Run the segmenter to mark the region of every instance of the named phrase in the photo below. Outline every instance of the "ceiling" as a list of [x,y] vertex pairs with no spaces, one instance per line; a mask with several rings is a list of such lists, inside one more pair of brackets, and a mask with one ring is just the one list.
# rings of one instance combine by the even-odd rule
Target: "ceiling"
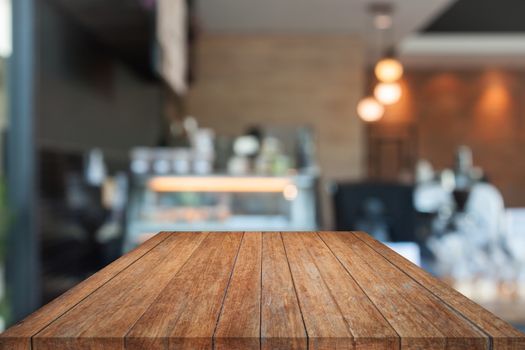
[[197,7],[199,18],[203,29],[207,32],[252,33],[349,34],[359,36],[365,39],[369,45],[369,57],[376,56],[379,51],[378,35],[372,24],[372,18],[367,9],[370,4],[380,2],[393,4],[394,8],[393,21],[394,25],[390,44],[397,43],[410,33],[426,26],[452,3],[452,0],[389,0],[385,1],[377,0],[262,0],[198,0]]
[[[367,44],[367,58],[371,63],[389,46],[395,46],[406,64],[422,65],[491,64],[495,63],[525,65],[525,22],[522,18],[525,11],[525,0],[263,0],[195,0],[198,18],[204,32],[247,34],[277,33],[282,34],[335,34],[352,35],[362,38]],[[144,67],[150,67],[150,40],[154,33],[154,19],[151,9],[145,8],[143,4],[154,3],[154,0],[54,0],[106,45],[142,71],[149,71]],[[386,42],[381,40],[378,31],[372,24],[372,16],[368,10],[370,5],[379,3],[393,4],[393,27]]]
[[151,40],[154,36],[155,26],[154,12],[141,2],[134,0],[52,0],[53,4],[70,16],[86,31],[117,56],[126,62],[144,77],[153,78],[154,74],[151,61]]
[[525,32],[525,22],[524,18],[525,10],[525,1],[521,0],[459,0],[450,6],[444,13],[429,24],[423,31],[426,33],[451,33],[455,32],[466,33],[508,33]]
[[398,51],[405,64],[416,66],[446,66],[459,67],[486,66],[525,67],[525,21],[522,17],[525,13],[525,0],[460,0],[456,1],[418,33],[405,38],[398,47]]
[[[377,58],[386,45],[395,46],[405,64],[417,66],[457,66],[488,65],[525,66],[525,21],[523,17],[525,10],[525,0],[345,0],[197,0],[198,14],[204,30],[210,32],[245,33],[277,33],[350,34],[363,38],[368,47],[367,57],[370,62]],[[370,5],[377,2],[390,3],[394,6],[394,24],[392,36],[386,44],[380,44],[378,32],[373,28],[371,16],[367,9]]]

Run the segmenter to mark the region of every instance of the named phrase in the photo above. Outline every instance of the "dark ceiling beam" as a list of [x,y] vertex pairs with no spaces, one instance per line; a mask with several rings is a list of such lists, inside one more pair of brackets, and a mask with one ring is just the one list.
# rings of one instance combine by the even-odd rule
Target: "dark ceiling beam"
[[149,78],[155,77],[153,62],[153,45],[155,41],[155,10],[144,7],[139,0],[52,0],[59,6],[76,22],[112,53],[133,68],[143,76]]
[[458,0],[426,27],[422,32],[429,33],[513,33],[525,32],[525,21],[522,19],[525,12],[525,1],[521,0]]

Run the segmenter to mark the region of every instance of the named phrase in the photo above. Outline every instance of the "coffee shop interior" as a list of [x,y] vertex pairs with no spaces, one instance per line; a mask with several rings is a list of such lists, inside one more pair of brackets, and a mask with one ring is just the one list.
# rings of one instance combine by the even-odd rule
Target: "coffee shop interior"
[[0,0],[0,326],[2,330],[66,291],[160,231],[365,231],[522,331],[525,326],[525,78],[525,2],[518,0],[125,0]]

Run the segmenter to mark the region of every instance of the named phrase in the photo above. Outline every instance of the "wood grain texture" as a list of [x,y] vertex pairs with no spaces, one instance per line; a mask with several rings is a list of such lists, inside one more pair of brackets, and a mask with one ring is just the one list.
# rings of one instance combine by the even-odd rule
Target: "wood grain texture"
[[183,265],[206,236],[202,233],[173,233],[163,243],[157,246],[147,255],[140,259],[132,269],[128,269],[117,276],[93,293],[87,298],[52,323],[33,338],[33,345],[36,350],[51,350],[63,348],[70,349],[101,349],[105,348],[118,349],[124,349],[124,337],[139,318]]
[[169,233],[164,232],[156,235],[132,251],[112,263],[51,302],[33,313],[25,319],[0,335],[0,349],[21,350],[31,350],[31,338],[64,313],[83,300],[118,274],[143,256],[156,246],[169,237]]
[[353,346],[354,338],[345,321],[339,306],[333,298],[316,265],[315,261],[301,243],[297,233],[282,233],[283,239],[288,260],[294,281],[308,336],[310,349],[329,349],[334,348],[351,349]]
[[381,310],[386,318],[402,338],[402,345],[407,348],[442,348],[453,349],[457,348],[480,349],[488,349],[490,341],[488,337],[478,329],[476,325],[463,318],[437,298],[429,293],[415,281],[396,268],[362,241],[351,234],[337,233],[322,233],[321,237],[333,251],[371,299]]
[[263,234],[262,294],[261,299],[262,308],[261,313],[261,349],[266,350],[298,350],[307,348],[307,337],[300,309],[282,239],[280,233],[269,232]]
[[209,235],[204,241],[199,249],[190,259],[178,275],[174,277],[149,308],[132,328],[127,337],[127,349],[210,349],[212,345],[212,340],[233,268],[240,246],[244,234],[228,233],[215,233]]
[[493,339],[493,349],[525,349],[525,335],[507,323],[452,288],[442,281],[434,277],[392,250],[379,242],[367,234],[362,232],[356,232],[355,236],[362,240],[386,259],[424,287],[446,304],[476,324]]
[[262,238],[261,233],[246,233],[243,238],[230,283],[222,309],[217,328],[214,336],[216,349],[253,350],[260,348],[261,288]]
[[501,320],[365,234],[345,232],[266,232],[229,232],[225,233],[161,233],[38,311],[0,336],[0,349],[28,350],[185,349],[282,349],[525,349],[525,336]]
[[399,349],[400,340],[398,335],[360,287],[340,263],[327,246],[317,236],[306,233],[298,233],[289,237],[296,241],[294,244],[309,252],[319,271],[323,280],[337,304],[348,327],[354,338],[356,348],[371,349]]

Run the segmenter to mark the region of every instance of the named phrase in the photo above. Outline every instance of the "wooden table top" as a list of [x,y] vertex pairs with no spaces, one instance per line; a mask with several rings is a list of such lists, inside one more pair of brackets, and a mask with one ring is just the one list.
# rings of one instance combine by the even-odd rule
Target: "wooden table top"
[[525,335],[414,265],[366,234],[345,232],[263,233],[228,232],[224,233],[160,233],[5,332],[0,338],[0,349],[21,350],[104,349],[400,349],[525,349]]

